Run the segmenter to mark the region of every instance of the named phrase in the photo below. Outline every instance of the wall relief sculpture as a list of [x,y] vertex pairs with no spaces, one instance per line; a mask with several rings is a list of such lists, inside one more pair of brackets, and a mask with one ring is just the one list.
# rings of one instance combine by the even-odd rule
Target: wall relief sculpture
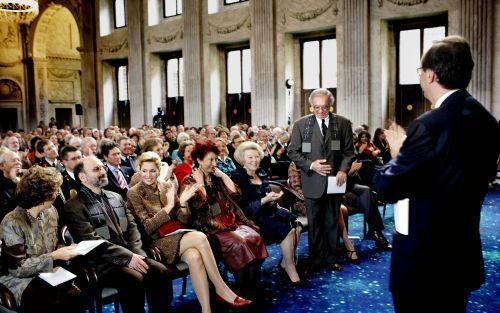
[[[385,0],[387,1],[393,4],[400,6],[412,6],[422,4],[428,2],[428,0]],[[378,0],[378,4],[379,8],[383,6],[383,2],[384,0]]]
[[74,83],[73,81],[49,81],[48,95],[49,101],[64,102],[72,102],[75,100]]
[[184,29],[180,28],[174,33],[166,36],[155,36],[153,35],[147,38],[149,39],[147,40],[148,44],[151,44],[151,41],[153,41],[157,43],[168,43],[173,41],[177,39],[177,38],[182,39],[183,37],[183,30]]
[[315,19],[320,16],[326,12],[332,7],[332,12],[335,17],[338,13],[338,9],[337,0],[330,0],[321,7],[304,11],[293,11],[288,8],[284,8],[282,12],[281,21],[283,25],[287,23],[287,17],[292,18],[301,22],[307,21]]
[[123,42],[119,44],[115,45],[108,46],[104,45],[96,50],[101,53],[115,53],[123,49],[129,48],[128,47],[128,40],[126,37]]
[[17,59],[19,60],[11,62],[6,62],[0,61],[0,68],[4,67],[5,68],[9,67],[13,67],[17,65],[22,63],[21,59]]
[[52,69],[48,68],[49,78],[67,79],[72,78],[77,78],[76,75],[77,74],[76,71],[72,70],[60,69]]
[[222,34],[223,35],[227,34],[232,33],[240,29],[241,29],[245,24],[249,30],[251,27],[250,15],[246,15],[241,21],[235,24],[226,26],[221,26],[215,25],[209,22],[208,23],[208,29],[207,34],[210,35],[212,34],[212,31],[218,34]]
[[22,99],[22,92],[20,86],[15,82],[9,79],[0,79],[0,101],[21,101]]
[[14,48],[14,49],[18,47],[18,36],[16,28],[11,24],[4,23],[2,27],[0,27],[0,47],[3,48]]

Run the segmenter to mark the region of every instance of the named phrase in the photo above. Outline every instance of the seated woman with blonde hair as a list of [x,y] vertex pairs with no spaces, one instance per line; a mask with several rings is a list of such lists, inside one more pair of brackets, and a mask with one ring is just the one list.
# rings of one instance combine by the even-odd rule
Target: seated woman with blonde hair
[[127,207],[137,217],[144,227],[145,231],[153,240],[153,244],[161,250],[165,257],[167,266],[174,266],[180,259],[188,264],[193,287],[202,307],[202,312],[206,313],[211,312],[208,280],[207,275],[215,287],[217,299],[234,308],[246,306],[252,302],[236,295],[225,283],[220,275],[216,262],[209,243],[205,235],[201,232],[184,230],[183,222],[187,222],[189,214],[187,202],[198,190],[199,186],[194,184],[185,188],[181,195],[177,198],[177,187],[171,181],[159,180],[161,165],[160,157],[155,152],[146,152],[141,155],[137,163],[138,172],[141,178],[140,182],[128,191]]
[[[142,149],[142,153],[149,152],[154,152],[162,159],[164,155],[164,145],[162,140],[158,138],[153,138],[145,141]],[[177,189],[179,184],[174,178],[173,171],[176,166],[176,162],[169,166],[168,163],[162,161],[161,163],[159,179],[167,180],[170,179],[173,181],[171,182],[177,185]],[[141,178],[136,168],[134,168],[135,174],[133,175],[129,184],[129,188],[131,188],[141,181]]]

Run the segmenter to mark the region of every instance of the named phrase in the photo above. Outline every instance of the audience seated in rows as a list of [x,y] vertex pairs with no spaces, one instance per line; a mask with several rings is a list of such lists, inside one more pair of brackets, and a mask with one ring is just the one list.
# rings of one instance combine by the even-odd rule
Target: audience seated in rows
[[243,296],[255,299],[260,282],[261,265],[268,254],[263,240],[258,233],[259,227],[252,221],[245,216],[238,204],[239,193],[237,188],[231,179],[216,167],[217,147],[209,141],[205,143],[197,143],[192,152],[192,157],[198,169],[184,179],[181,185],[181,190],[188,188],[193,184],[199,185],[199,189],[193,198],[188,201],[192,216],[191,222],[194,227],[212,238],[217,250],[221,253],[225,266],[234,276],[240,292]]
[[202,307],[202,312],[207,313],[211,312],[207,275],[215,287],[215,291],[219,298],[233,307],[239,307],[247,305],[252,302],[237,296],[225,283],[219,273],[216,262],[206,235],[201,232],[183,230],[189,221],[189,210],[186,202],[200,189],[196,183],[186,187],[178,198],[177,193],[177,185],[168,180],[160,179],[161,159],[155,152],[144,152],[137,162],[141,181],[128,191],[127,207],[138,219],[143,226],[146,232],[152,239],[153,244],[159,248],[165,257],[167,266],[173,267],[180,259],[188,264],[193,287]]

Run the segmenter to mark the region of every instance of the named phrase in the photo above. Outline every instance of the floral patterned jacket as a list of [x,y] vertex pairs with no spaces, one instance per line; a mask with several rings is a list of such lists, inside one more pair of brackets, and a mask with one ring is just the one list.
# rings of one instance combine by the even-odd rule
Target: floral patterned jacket
[[16,209],[5,216],[0,225],[0,237],[4,242],[2,254],[14,255],[16,259],[10,258],[11,262],[5,262],[8,267],[6,275],[0,277],[0,283],[4,284],[15,296],[17,304],[20,304],[22,294],[32,279],[42,272],[52,272],[53,268],[53,260],[50,253],[57,249],[58,241],[57,233],[58,229],[58,215],[56,209],[52,207],[41,212],[38,218],[34,218],[24,209],[20,207],[16,207]]

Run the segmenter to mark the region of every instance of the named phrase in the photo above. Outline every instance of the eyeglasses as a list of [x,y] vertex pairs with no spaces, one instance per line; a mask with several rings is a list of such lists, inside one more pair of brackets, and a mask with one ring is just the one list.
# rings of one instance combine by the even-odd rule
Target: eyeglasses
[[424,68],[420,67],[416,69],[418,75],[420,76],[423,71],[423,69]]
[[100,172],[101,169],[105,169],[103,170],[107,171],[107,166],[105,165],[97,165],[99,166],[94,166],[96,167],[92,168],[92,171],[96,173],[99,172]]
[[314,111],[327,111],[329,110],[329,106],[313,106]]

